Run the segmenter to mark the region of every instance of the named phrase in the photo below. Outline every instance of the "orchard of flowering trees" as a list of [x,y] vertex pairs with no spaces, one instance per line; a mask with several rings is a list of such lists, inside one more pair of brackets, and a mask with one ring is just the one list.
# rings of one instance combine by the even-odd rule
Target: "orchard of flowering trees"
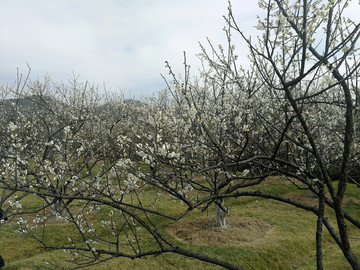
[[[205,210],[215,205],[214,226],[227,229],[226,217],[231,214],[226,200],[244,197],[260,197],[292,205],[313,214],[317,220],[314,232],[317,269],[323,269],[322,243],[324,230],[328,232],[352,268],[360,270],[359,253],[354,252],[349,236],[349,224],[360,231],[360,222],[344,210],[344,197],[348,184],[360,185],[359,142],[357,132],[360,73],[359,52],[360,23],[354,18],[346,18],[346,12],[349,1],[334,0],[322,1],[309,0],[287,1],[258,1],[267,16],[259,19],[257,27],[263,34],[255,38],[246,37],[230,3],[224,30],[229,43],[216,48],[210,41],[200,46],[199,58],[204,67],[198,77],[193,77],[184,53],[184,73],[179,77],[167,62],[168,76],[163,76],[168,86],[155,97],[138,102],[125,100],[110,94],[102,94],[92,85],[79,83],[75,78],[67,84],[56,84],[50,80],[31,82],[21,76],[13,87],[2,86],[0,108],[1,156],[0,205],[10,220],[17,220],[18,232],[38,240],[44,248],[51,250],[64,249],[72,255],[75,267],[88,266],[117,257],[138,258],[166,253],[174,253],[194,258],[230,269],[244,269],[242,265],[237,265],[180,247],[157,228],[159,222],[177,222],[195,210]],[[282,177],[299,189],[308,189],[317,200],[317,206],[310,205],[278,195],[257,190],[269,176]],[[62,242],[55,242],[45,236],[54,222],[61,222],[72,228],[73,233],[65,236]],[[249,49],[250,68],[244,69],[239,61],[233,40],[235,36],[247,44]],[[21,202],[29,196],[36,197],[41,206],[29,209]],[[159,203],[165,194],[175,199],[167,201],[175,211],[166,211]],[[324,209],[331,212],[335,219],[329,219]]]

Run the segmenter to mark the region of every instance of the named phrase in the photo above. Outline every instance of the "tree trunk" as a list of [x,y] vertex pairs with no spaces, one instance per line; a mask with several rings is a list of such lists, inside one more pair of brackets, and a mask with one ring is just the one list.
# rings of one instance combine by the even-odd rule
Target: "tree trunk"
[[62,199],[54,198],[50,199],[45,197],[45,201],[47,202],[50,207],[51,210],[56,213],[61,214],[65,207],[63,204],[63,200]]
[[323,186],[322,183],[319,189],[319,212],[317,221],[316,240],[316,252],[317,270],[322,270],[323,268],[323,264],[322,245],[322,235],[323,231],[322,226],[323,226],[322,221],[324,217],[325,199],[325,191]]
[[226,223],[226,217],[229,211],[228,207],[224,207],[224,200],[222,199],[220,199],[215,202],[215,206],[216,218],[215,227],[227,228]]

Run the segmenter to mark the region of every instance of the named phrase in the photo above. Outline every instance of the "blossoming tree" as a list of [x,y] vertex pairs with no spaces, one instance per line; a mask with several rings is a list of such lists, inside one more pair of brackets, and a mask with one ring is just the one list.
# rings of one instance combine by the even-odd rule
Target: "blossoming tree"
[[[264,33],[255,43],[243,34],[230,8],[227,20],[229,28],[225,29],[228,37],[227,50],[221,47],[217,50],[209,41],[210,53],[202,46],[202,60],[209,68],[201,73],[200,81],[190,81],[189,76],[189,66],[185,63],[185,73],[182,79],[176,77],[170,67],[171,82],[168,86],[173,102],[159,112],[151,123],[157,139],[139,147],[146,150],[139,152],[145,162],[156,168],[163,166],[162,170],[156,170],[150,183],[172,194],[188,205],[187,212],[198,207],[206,207],[214,201],[217,210],[216,226],[226,226],[225,219],[228,210],[223,204],[223,198],[245,196],[260,196],[291,204],[314,213],[318,219],[316,236],[317,266],[322,270],[322,227],[325,226],[353,268],[358,269],[359,263],[351,248],[346,222],[350,222],[358,228],[360,223],[344,211],[343,200],[348,182],[359,184],[356,174],[358,166],[358,140],[355,135],[357,117],[359,73],[358,55],[359,23],[344,16],[349,1],[329,1],[325,3],[317,1],[260,1],[260,5],[266,12],[266,17],[259,20],[258,29]],[[269,174],[282,175],[299,188],[306,188],[319,199],[317,208],[286,198],[259,192],[241,192],[242,187],[259,184]],[[252,69],[245,72],[239,67],[232,40],[234,32],[239,34],[249,46]],[[336,223],[332,225],[324,215],[325,205],[333,210],[336,217]],[[196,190],[205,197],[197,196],[196,200],[188,197],[185,192],[192,189]],[[167,180],[163,170],[174,173],[174,181]],[[246,173],[232,172],[234,167],[238,169],[250,168]],[[298,180],[304,186],[298,186]],[[205,180],[199,179],[200,174]]]
[[[95,264],[116,257],[138,258],[170,252],[195,258],[232,269],[243,269],[229,263],[178,247],[158,229],[158,222],[175,222],[195,209],[207,209],[215,203],[215,226],[226,228],[226,217],[229,212],[225,199],[246,196],[257,196],[287,203],[311,212],[317,217],[316,239],[317,267],[322,270],[322,234],[324,225],[354,270],[360,268],[359,261],[352,249],[348,234],[347,222],[360,229],[360,222],[344,211],[343,199],[348,183],[357,181],[352,172],[357,169],[359,152],[356,130],[359,75],[359,23],[346,18],[344,14],[349,1],[312,1],[308,0],[280,1],[260,1],[260,5],[266,12],[265,18],[259,19],[258,28],[263,34],[255,42],[244,35],[230,7],[225,30],[228,40],[228,45],[216,49],[210,41],[207,46],[202,44],[200,58],[205,66],[197,79],[192,79],[185,57],[185,72],[183,78],[178,78],[167,63],[170,76],[167,87],[158,96],[140,103],[101,98],[94,87],[73,80],[70,85],[34,82],[22,87],[20,83],[12,89],[3,88],[17,98],[12,101],[5,100],[0,104],[4,112],[12,112],[1,127],[1,161],[2,175],[0,181],[3,192],[1,203],[10,200],[9,208],[14,208],[8,219],[19,214],[19,232],[35,238],[47,249],[64,249],[74,255],[72,262],[80,267]],[[270,193],[243,190],[247,187],[260,185],[270,175],[282,176],[300,189],[308,189],[319,200],[316,207]],[[249,45],[251,68],[245,69],[239,65],[233,40],[235,33]],[[49,240],[46,233],[51,222],[62,222],[76,231],[59,242]],[[22,196],[34,196],[42,205],[31,212],[37,217],[29,219],[21,203]],[[177,204],[170,214],[158,205],[165,200],[168,205]],[[325,214],[325,206],[335,214],[336,223],[329,221]]]

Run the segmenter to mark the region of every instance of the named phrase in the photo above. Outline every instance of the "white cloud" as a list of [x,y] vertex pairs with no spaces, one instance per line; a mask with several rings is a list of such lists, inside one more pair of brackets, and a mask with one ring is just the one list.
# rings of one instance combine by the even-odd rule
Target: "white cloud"
[[16,77],[16,67],[26,74],[26,62],[32,67],[32,78],[39,78],[49,73],[55,81],[67,79],[71,73],[80,74],[80,80],[87,80],[101,85],[103,82],[114,90],[121,88],[137,96],[155,91],[164,86],[160,73],[166,73],[164,63],[165,59],[174,64],[175,69],[182,71],[182,52],[187,51],[190,59],[195,62],[195,53],[199,52],[198,41],[204,41],[207,35],[217,43],[221,41],[223,20],[222,16],[227,11],[227,0],[171,0],[136,0],[132,1],[98,0],[35,0],[31,1],[14,0],[12,1],[2,1],[2,7],[0,11],[0,60],[2,64],[0,68],[0,83],[13,82]]
[[[112,90],[123,89],[133,95],[150,94],[165,86],[159,73],[167,74],[164,63],[167,59],[173,66],[177,73],[183,72],[183,51],[187,52],[188,60],[194,71],[199,64],[194,54],[201,52],[197,41],[206,43],[206,37],[210,38],[215,45],[226,42],[222,29],[225,23],[222,16],[227,14],[227,0],[50,0],[16,0],[6,1],[1,1],[0,18],[0,84],[13,82],[16,77],[16,67],[26,74],[26,62],[32,67],[32,78],[35,79],[49,73],[54,81],[65,80],[73,73],[80,74],[80,80],[87,80],[101,86],[104,82]],[[256,14],[262,13],[255,0],[233,0],[232,5],[240,27],[249,35],[257,21]],[[245,59],[247,51],[245,44],[236,51]]]

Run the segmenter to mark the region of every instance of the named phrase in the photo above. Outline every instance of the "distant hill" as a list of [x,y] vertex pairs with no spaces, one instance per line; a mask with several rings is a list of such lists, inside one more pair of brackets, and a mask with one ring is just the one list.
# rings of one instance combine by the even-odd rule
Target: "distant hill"
[[[43,112],[47,112],[49,108],[53,107],[56,103],[58,107],[60,102],[49,96],[31,95],[33,96],[29,96],[20,98],[8,99],[0,102],[0,116],[7,119],[11,118],[11,115],[15,113],[16,110],[22,113],[26,113],[35,112],[39,113]],[[97,109],[109,112],[116,111],[116,103],[109,102],[102,105]],[[123,101],[127,105],[141,106],[142,102],[138,100],[131,99],[127,99]],[[67,106],[64,103],[63,106]]]
[[9,99],[1,101],[0,102],[0,116],[9,118],[8,117],[15,113],[15,111],[18,111],[22,113],[33,112],[40,112],[45,110],[45,109],[50,103],[55,102],[51,97],[34,95],[32,96],[31,96],[20,98]]

